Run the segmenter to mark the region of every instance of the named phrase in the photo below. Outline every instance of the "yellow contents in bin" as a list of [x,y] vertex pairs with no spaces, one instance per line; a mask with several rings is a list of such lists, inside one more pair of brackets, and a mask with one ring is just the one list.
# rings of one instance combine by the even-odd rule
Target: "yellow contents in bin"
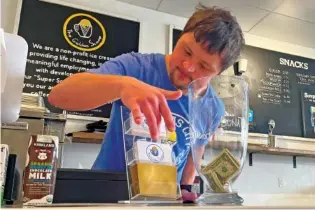
[[149,163],[142,163],[138,162],[129,168],[130,173],[132,193],[132,197],[139,196],[156,197],[168,199],[177,199],[177,185],[176,181],[177,177],[177,170],[175,166],[157,164]]

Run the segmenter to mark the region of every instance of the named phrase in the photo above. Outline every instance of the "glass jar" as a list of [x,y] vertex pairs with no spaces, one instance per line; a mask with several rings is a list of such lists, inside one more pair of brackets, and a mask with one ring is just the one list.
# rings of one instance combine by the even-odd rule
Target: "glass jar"
[[[232,189],[232,185],[239,176],[242,170],[246,157],[247,149],[248,127],[248,88],[247,84],[241,77],[233,76],[224,76],[220,75],[213,78],[205,77],[193,81],[189,86],[189,115],[191,139],[191,146],[194,164],[199,175],[204,182],[207,190],[198,198],[196,202],[202,204],[240,204],[244,200],[238,195],[236,190]],[[205,147],[205,153],[202,152]]]

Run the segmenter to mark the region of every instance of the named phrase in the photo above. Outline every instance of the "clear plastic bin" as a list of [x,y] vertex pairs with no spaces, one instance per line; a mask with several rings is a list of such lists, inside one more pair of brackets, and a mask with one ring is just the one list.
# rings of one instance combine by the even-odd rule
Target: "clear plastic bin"
[[177,183],[177,169],[175,163],[175,159],[173,155],[172,149],[176,142],[176,134],[168,132],[163,121],[161,124],[160,137],[157,141],[153,141],[150,137],[149,129],[144,119],[142,125],[137,125],[134,121],[131,113],[129,109],[123,106],[121,108],[121,115],[123,131],[124,145],[126,161],[126,169],[129,193],[129,202],[138,201],[154,201],[158,202],[163,201],[177,201],[181,196],[180,186]]

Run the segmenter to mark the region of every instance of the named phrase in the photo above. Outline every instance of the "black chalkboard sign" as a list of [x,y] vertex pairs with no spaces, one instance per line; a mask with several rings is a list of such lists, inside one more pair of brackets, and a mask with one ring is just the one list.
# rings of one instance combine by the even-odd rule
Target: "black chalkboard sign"
[[172,52],[175,48],[176,44],[180,37],[182,32],[183,31],[175,28],[173,28],[172,33]]
[[250,94],[249,99],[250,109],[253,115],[250,128],[250,132],[267,133],[268,131],[268,120],[273,119],[276,124],[273,134],[282,135],[304,137],[301,101],[301,91],[310,89],[315,87],[315,60],[283,53],[273,51],[254,47],[246,46],[243,52],[243,57],[248,60],[248,65],[246,73],[243,74],[249,85]]
[[[273,134],[280,135],[303,137],[314,138],[315,104],[311,105],[311,101],[301,98],[301,90],[302,96],[306,93],[314,96],[315,80],[315,60],[278,52],[250,46],[245,46],[241,56],[248,60],[247,72],[242,75],[249,84],[249,103],[250,113],[249,122],[250,120],[249,132],[268,134],[268,123],[272,118],[276,124]],[[176,38],[180,31],[173,29],[173,41],[172,45],[175,46],[178,39]],[[313,118],[311,122],[311,114]]]
[[[50,105],[46,99],[52,87],[74,73],[83,72],[93,68],[97,68],[105,62],[121,54],[129,52],[138,52],[139,40],[139,22],[119,18],[59,5],[36,0],[23,0],[18,30],[18,34],[24,38],[27,42],[29,47],[23,91],[29,93],[36,93],[44,97],[46,106],[51,112],[60,113],[64,111]],[[97,117],[110,117],[111,104],[106,104],[96,109],[84,112],[68,112],[68,114]],[[111,90],[104,90],[105,93]]]
[[303,124],[303,128],[304,136],[308,138],[315,138],[315,89],[311,90],[302,90],[301,93],[302,108]]

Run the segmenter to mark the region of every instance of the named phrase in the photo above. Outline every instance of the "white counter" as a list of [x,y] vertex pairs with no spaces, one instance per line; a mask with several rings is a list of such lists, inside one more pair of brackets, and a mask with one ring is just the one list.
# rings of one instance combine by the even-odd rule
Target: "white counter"
[[244,201],[243,205],[245,208],[249,206],[259,208],[265,207],[266,208],[280,208],[284,209],[293,208],[306,208],[315,209],[315,194],[264,194],[244,195],[240,194],[241,197],[243,197]]
[[[243,197],[244,201],[243,205],[239,206],[209,206],[187,205],[169,205],[163,204],[159,205],[145,204],[59,204],[53,205],[49,207],[37,207],[34,209],[43,210],[72,210],[79,210],[83,209],[100,210],[102,209],[107,210],[117,210],[123,208],[126,210],[131,209],[153,210],[170,209],[183,209],[187,210],[194,209],[315,209],[315,194],[255,194],[251,195],[239,194]],[[23,207],[26,208],[34,208],[32,207]]]

